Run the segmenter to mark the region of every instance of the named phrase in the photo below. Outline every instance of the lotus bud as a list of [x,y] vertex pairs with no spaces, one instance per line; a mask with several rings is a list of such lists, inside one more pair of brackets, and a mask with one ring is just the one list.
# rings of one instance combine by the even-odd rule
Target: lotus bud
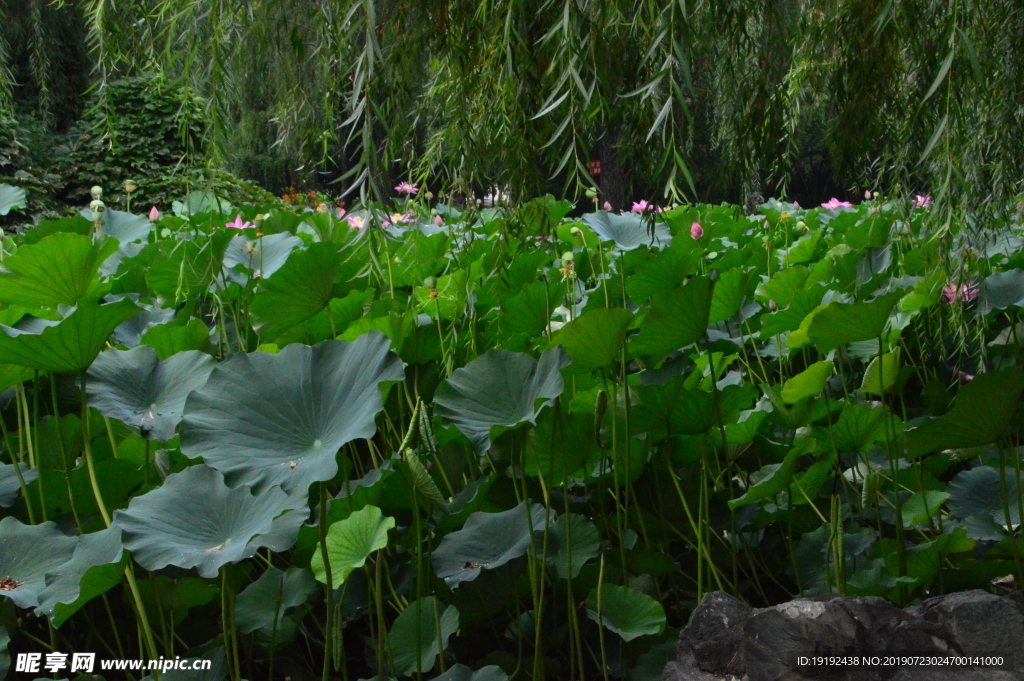
[[700,224],[694,221],[691,226],[690,231],[690,235],[694,240],[698,240],[702,238],[704,234],[704,231]]
[[151,210],[149,213],[149,217],[150,221],[155,222],[159,220],[161,216],[160,212],[156,206],[152,206]]
[[92,218],[94,222],[99,222],[101,218],[102,214],[105,209],[105,205],[104,202],[98,199],[94,199],[90,204],[90,209],[92,212]]
[[436,288],[437,284],[437,278],[434,276],[427,276],[423,281],[423,285],[428,288],[432,289]]
[[777,303],[773,300],[769,300],[769,309],[773,312],[777,311],[778,307]]
[[603,205],[603,209],[607,212],[613,212],[613,206],[607,201],[605,201]]
[[103,193],[103,189],[99,186],[93,186],[90,190],[90,194],[94,200],[101,200]]
[[132,180],[126,180],[123,185],[125,191],[130,194],[134,192],[137,188],[136,183]]
[[865,190],[864,195],[865,200],[870,200],[872,197],[872,192],[869,190]]
[[443,218],[439,215],[435,215],[433,219],[434,224],[439,227],[443,226],[444,222]]

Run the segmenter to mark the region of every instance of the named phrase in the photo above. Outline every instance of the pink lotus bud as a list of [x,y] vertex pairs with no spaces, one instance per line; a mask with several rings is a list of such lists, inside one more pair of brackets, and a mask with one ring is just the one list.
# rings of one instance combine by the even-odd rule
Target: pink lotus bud
[[439,227],[444,225],[444,221],[442,217],[439,215],[435,215],[433,219],[434,224]]
[[149,213],[149,218],[152,222],[156,222],[160,219],[161,215],[158,209],[154,205]]
[[864,198],[868,200],[872,199],[872,192],[869,190],[865,190],[864,194]]
[[343,208],[339,208],[337,212],[337,215],[338,219],[343,219],[347,211]]
[[693,239],[697,240],[701,239],[704,234],[704,231],[700,224],[696,222],[693,222],[690,229],[690,234]]
[[777,303],[773,300],[769,300],[769,307],[772,312],[773,312],[777,311],[778,307]]
[[603,205],[603,209],[608,212],[613,212],[613,206],[607,201],[605,201]]

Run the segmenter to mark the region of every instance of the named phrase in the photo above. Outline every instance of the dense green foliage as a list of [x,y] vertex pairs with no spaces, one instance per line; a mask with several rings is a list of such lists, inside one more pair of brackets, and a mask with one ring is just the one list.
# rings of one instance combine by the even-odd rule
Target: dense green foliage
[[[208,656],[218,661],[209,678],[462,678],[658,679],[690,610],[705,591],[723,589],[758,605],[832,592],[886,597],[900,603],[1024,574],[1019,400],[1024,388],[1022,231],[1018,221],[988,231],[944,230],[928,197],[805,208],[769,200],[750,217],[738,206],[704,204],[567,218],[573,205],[546,196],[512,209],[459,212],[406,188],[406,199],[339,215],[327,207],[299,212],[267,206],[232,207],[208,194],[193,194],[151,219],[114,209],[47,222],[3,243],[0,277],[0,453],[0,628],[14,651],[99,651],[101,657]],[[25,204],[24,194],[0,184],[0,211]]]
[[[143,0],[113,7],[104,2],[47,4],[39,0],[0,4],[0,113],[62,130],[92,109],[86,89],[101,98],[117,83],[151,73],[180,89],[179,99],[201,98],[203,141],[212,162],[279,193],[304,181],[384,199],[398,179],[412,175],[458,197],[499,186],[516,202],[546,192],[577,199],[591,180],[584,165],[595,158],[603,163],[602,192],[617,210],[642,196],[755,205],[770,195],[819,201],[856,187],[906,193],[928,190],[945,216],[971,210],[982,223],[1006,207],[1020,180],[1024,145],[1024,8],[1013,2],[873,0],[730,0],[726,1],[552,0],[325,0],[313,3],[288,0],[251,4],[174,0]],[[100,108],[106,125],[116,126],[119,114]]]

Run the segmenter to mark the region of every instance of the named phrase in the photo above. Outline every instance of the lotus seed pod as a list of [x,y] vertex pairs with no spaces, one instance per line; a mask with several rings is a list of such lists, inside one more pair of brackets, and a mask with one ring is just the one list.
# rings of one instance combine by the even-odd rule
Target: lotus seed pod
[[563,263],[572,262],[574,261],[574,254],[572,251],[568,251],[561,254],[561,259]]
[[123,186],[125,191],[130,194],[134,192],[137,188],[136,183],[132,180],[126,180]]
[[575,226],[570,229],[570,234],[575,237],[579,237],[582,235],[582,231],[577,227]]
[[586,196],[593,199],[597,196],[597,192],[596,188],[592,187],[589,187],[586,191]]
[[431,289],[436,288],[437,284],[437,278],[434,276],[427,276],[423,281],[424,286]]
[[98,200],[102,198],[103,192],[102,187],[98,186],[93,186],[90,190],[90,194],[94,200]]

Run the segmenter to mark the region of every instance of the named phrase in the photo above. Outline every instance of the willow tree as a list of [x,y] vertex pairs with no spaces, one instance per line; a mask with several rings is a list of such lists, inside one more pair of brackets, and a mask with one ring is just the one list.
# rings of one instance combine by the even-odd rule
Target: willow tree
[[932,193],[950,212],[1007,204],[1019,187],[1024,135],[1024,6],[971,0],[738,0],[320,0],[314,1],[128,0],[113,10],[106,0],[92,0],[83,6],[97,87],[140,71],[158,71],[206,101],[211,145],[223,163],[253,174],[283,178],[299,168],[338,180],[345,190],[384,197],[398,176],[419,178],[434,188],[461,190],[498,185],[520,198],[551,187],[575,195],[593,182],[584,164],[597,157],[603,162],[602,193],[618,207],[640,195],[661,200],[742,199],[785,192],[825,173],[843,188]]

